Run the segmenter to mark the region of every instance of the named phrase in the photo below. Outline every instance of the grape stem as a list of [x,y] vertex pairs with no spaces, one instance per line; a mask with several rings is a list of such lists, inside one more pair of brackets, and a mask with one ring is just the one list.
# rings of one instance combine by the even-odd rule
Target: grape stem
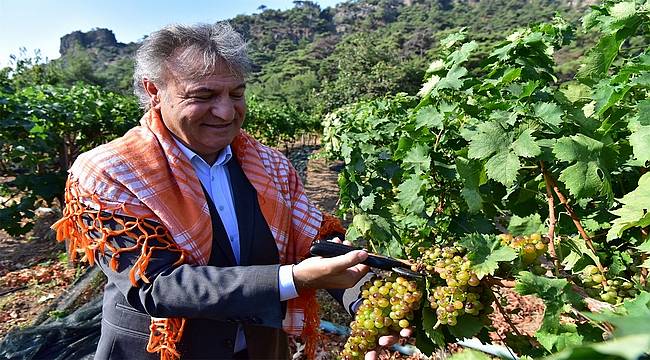
[[438,150],[437,149],[440,143],[442,136],[442,135],[444,132],[444,127],[443,130],[442,128],[438,134],[436,134],[436,140],[434,146],[434,152]]
[[498,310],[504,318],[508,324],[513,330],[517,336],[523,336],[520,331],[516,328],[514,324],[500,303],[500,298],[498,298],[494,292],[490,287],[489,290],[491,294],[495,301],[494,302]]
[[554,268],[554,272],[555,276],[559,276],[560,261],[557,255],[555,248],[555,240],[554,236],[557,219],[556,219],[554,198],[552,192],[551,187],[551,183],[543,161],[540,161],[541,170],[545,181],[547,201],[548,201],[549,215],[549,229],[548,234],[549,240],[549,252],[553,260]]
[[[648,273],[648,269],[644,267],[642,267],[640,271],[640,284],[645,287],[647,283]],[[649,231],[648,228],[641,228],[641,232],[643,239],[647,239],[649,235]],[[648,253],[643,253],[641,256],[641,262],[644,263],[648,257]]]
[[515,280],[497,279],[499,278],[497,278],[490,277],[485,279],[486,283],[491,286],[498,286],[506,288],[514,288],[516,283]]
[[[588,248],[596,255],[596,251],[592,241],[590,237],[589,237],[581,224],[580,219],[569,204],[566,198],[562,193],[559,188],[551,173],[545,172],[545,179],[548,180],[556,195],[565,208],[569,214],[573,222],[581,236],[585,241]],[[605,271],[602,265],[599,261],[596,261],[596,265],[600,272],[604,273]]]

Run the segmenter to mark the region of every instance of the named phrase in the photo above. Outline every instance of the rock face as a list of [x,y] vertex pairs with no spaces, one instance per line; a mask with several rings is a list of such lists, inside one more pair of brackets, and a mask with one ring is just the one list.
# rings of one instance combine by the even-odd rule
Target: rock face
[[66,35],[61,38],[60,47],[59,51],[62,56],[66,54],[76,47],[80,47],[86,49],[92,48],[101,49],[118,49],[127,47],[128,44],[118,43],[113,32],[110,29],[98,28],[87,32],[76,31]]

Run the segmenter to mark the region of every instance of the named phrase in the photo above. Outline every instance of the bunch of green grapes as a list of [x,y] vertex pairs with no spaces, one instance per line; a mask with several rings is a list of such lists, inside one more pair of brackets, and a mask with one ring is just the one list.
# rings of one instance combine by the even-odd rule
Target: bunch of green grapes
[[619,304],[626,298],[631,298],[636,296],[637,292],[634,288],[634,285],[631,281],[623,279],[608,279],[607,274],[603,273],[594,265],[587,265],[579,275],[588,295],[594,298],[613,304]]
[[463,249],[458,247],[439,247],[435,246],[430,248],[419,248],[421,257],[411,268],[415,271],[424,271],[433,278],[440,277],[437,285],[435,280],[431,282],[435,284],[429,291],[428,303],[431,308],[436,310],[437,322],[436,326],[442,325],[455,326],[457,322],[457,317],[466,314],[478,316],[482,310],[487,310],[485,303],[484,289],[477,275],[471,268],[471,262],[464,253]]
[[549,240],[548,238],[538,233],[532,233],[534,234],[513,237],[511,234],[500,234],[499,237],[502,245],[511,247],[519,251],[520,258],[523,265],[531,270],[535,275],[543,275],[546,273],[546,269],[540,264],[540,257],[547,253]]
[[410,281],[402,277],[394,275],[386,278],[374,278],[363,285],[361,294],[363,301],[356,312],[355,319],[350,325],[351,333],[341,354],[342,358],[347,360],[363,358],[367,352],[375,348],[379,337],[410,326],[415,310],[419,309],[422,296],[415,281]]

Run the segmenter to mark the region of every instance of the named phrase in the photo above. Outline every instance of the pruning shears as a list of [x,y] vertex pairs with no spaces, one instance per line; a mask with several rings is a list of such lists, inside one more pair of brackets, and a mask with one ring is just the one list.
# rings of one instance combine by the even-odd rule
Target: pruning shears
[[[421,274],[413,271],[410,269],[411,265],[406,262],[393,258],[371,253],[369,253],[368,258],[361,263],[371,267],[386,270],[393,271],[398,274],[413,278],[422,278]],[[309,252],[313,255],[325,257],[332,257],[342,255],[355,250],[363,250],[359,247],[355,247],[329,241],[320,240],[313,242]]]

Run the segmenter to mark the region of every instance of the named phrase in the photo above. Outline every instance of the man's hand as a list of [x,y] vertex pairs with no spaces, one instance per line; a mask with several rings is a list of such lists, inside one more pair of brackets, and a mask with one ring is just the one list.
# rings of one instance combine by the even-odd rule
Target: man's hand
[[395,335],[389,335],[380,337],[378,341],[379,347],[366,353],[365,360],[376,360],[378,353],[382,348],[389,347],[395,344],[399,341],[400,337],[407,338],[413,335],[413,328],[406,328],[400,330],[399,336]]
[[[356,250],[343,255],[330,258],[312,257],[306,259],[293,267],[293,271],[294,283],[298,292],[302,289],[312,288],[321,289],[336,288],[343,289],[352,287],[369,271],[369,267],[360,263],[367,259],[368,253],[364,250]],[[340,243],[339,239],[331,240]]]

